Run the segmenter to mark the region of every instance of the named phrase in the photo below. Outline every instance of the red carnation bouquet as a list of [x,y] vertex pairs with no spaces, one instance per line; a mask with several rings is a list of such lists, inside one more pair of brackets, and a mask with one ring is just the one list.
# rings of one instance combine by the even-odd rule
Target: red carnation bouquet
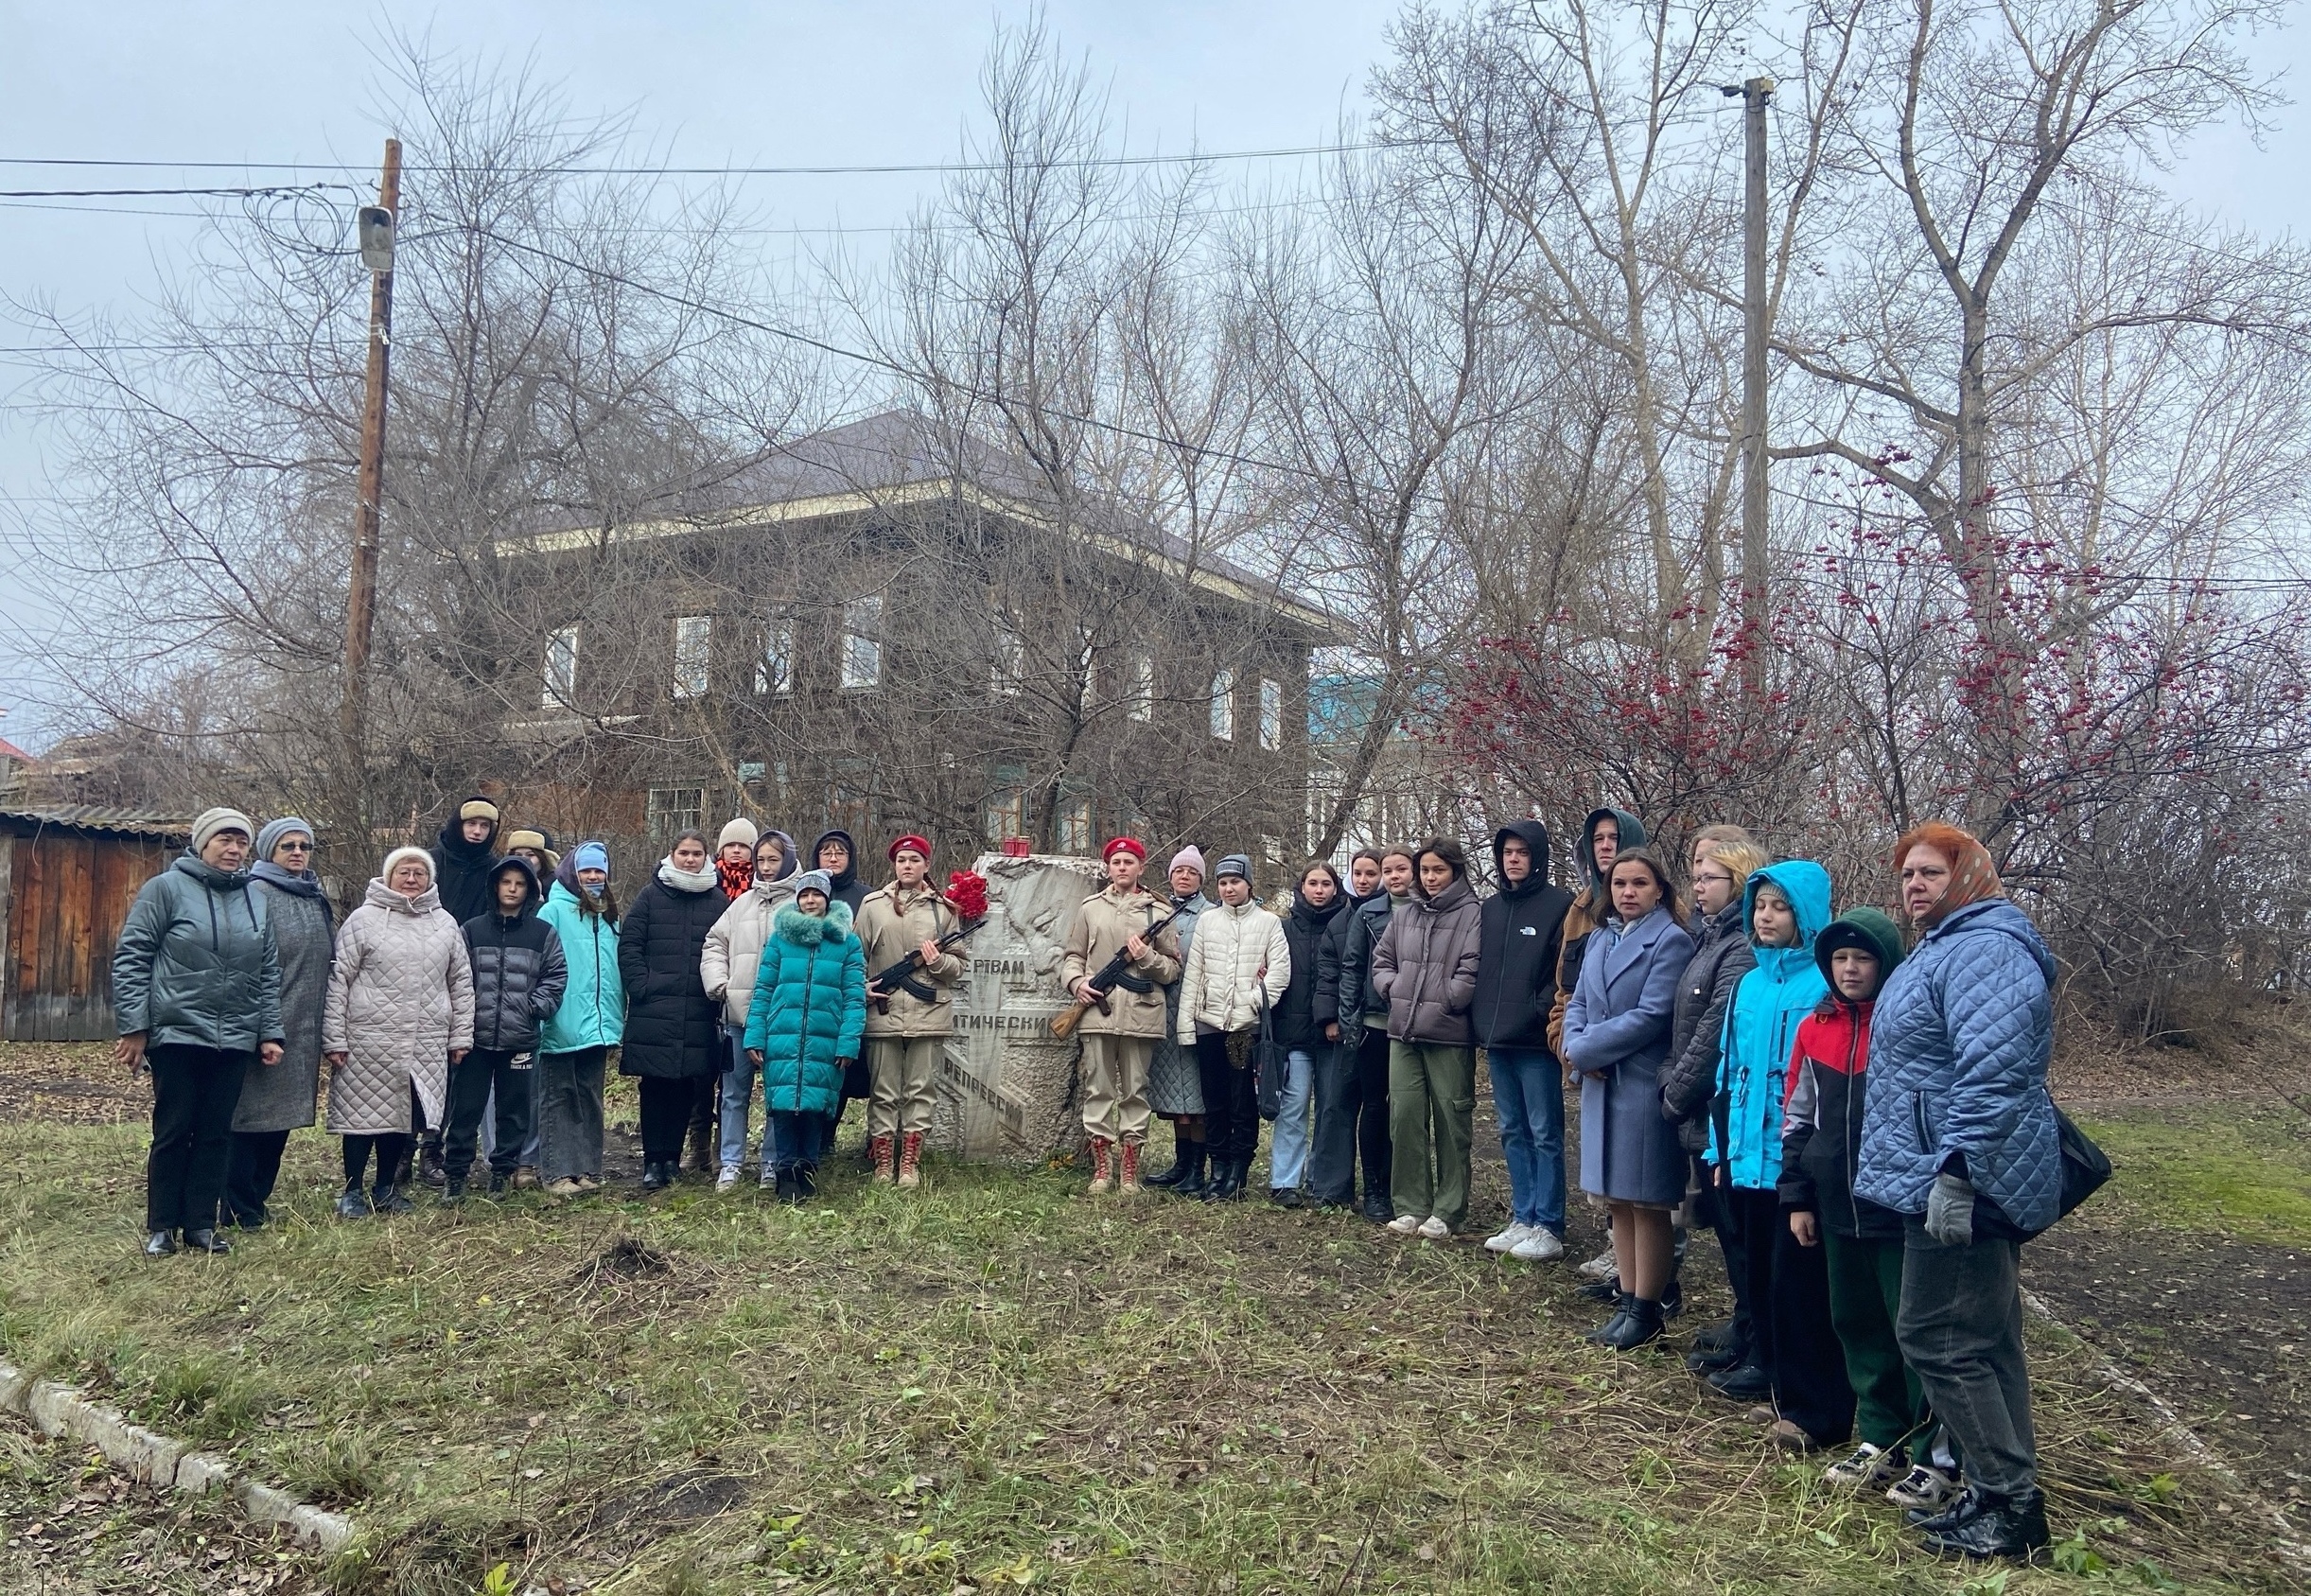
[[983,876],[970,870],[959,870],[951,873],[944,898],[965,921],[974,921],[984,919],[988,911],[987,881]]

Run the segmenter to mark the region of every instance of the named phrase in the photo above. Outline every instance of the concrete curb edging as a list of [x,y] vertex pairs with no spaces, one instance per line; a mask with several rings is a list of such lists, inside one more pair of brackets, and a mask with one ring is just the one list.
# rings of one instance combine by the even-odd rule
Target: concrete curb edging
[[115,1409],[89,1400],[68,1386],[30,1377],[0,1360],[0,1408],[25,1415],[47,1435],[68,1437],[91,1445],[114,1465],[145,1483],[192,1494],[223,1494],[248,1517],[258,1524],[286,1527],[299,1544],[324,1553],[335,1553],[349,1542],[356,1527],[348,1517],[311,1506],[286,1491],[234,1471],[227,1461],[132,1423]]

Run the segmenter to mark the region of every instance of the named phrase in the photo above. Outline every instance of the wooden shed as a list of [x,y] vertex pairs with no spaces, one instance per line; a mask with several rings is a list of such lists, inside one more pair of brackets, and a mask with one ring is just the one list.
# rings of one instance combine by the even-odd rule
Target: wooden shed
[[80,806],[36,811],[0,811],[0,1037],[9,1041],[97,1041],[114,1035],[110,977],[111,956],[127,913],[139,888],[181,851],[190,835],[188,819]]

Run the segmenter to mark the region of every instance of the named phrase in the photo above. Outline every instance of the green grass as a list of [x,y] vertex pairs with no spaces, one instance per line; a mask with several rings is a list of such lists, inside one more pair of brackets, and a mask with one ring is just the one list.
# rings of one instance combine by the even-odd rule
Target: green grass
[[[99,1388],[153,1424],[231,1450],[263,1475],[353,1507],[365,1537],[326,1573],[339,1589],[467,1594],[501,1561],[516,1582],[574,1573],[605,1593],[1062,1588],[1089,1592],[1915,1592],[1989,1588],[1919,1555],[1889,1509],[1821,1488],[1817,1464],[1778,1461],[1737,1412],[1701,1394],[1671,1350],[1617,1359],[1578,1341],[1596,1316],[1564,1272],[1501,1264],[1474,1247],[1401,1246],[1352,1218],[1081,1197],[1077,1176],[937,1166],[921,1199],[867,1185],[845,1163],[819,1205],[797,1211],[687,1186],[657,1203],[603,1199],[558,1209],[532,1197],[346,1225],[326,1219],[334,1142],[300,1133],[284,1178],[287,1219],[225,1257],[145,1262],[136,1252],[143,1136],[137,1129],[0,1126],[0,1346],[10,1359]],[[2075,1345],[2052,1337],[2037,1347],[2041,1432],[2058,1535],[2075,1532],[2122,1573],[2145,1561],[2197,1589],[2284,1589],[2217,1495],[2093,1380]],[[2016,1572],[2009,1592],[2074,1587],[2075,1575]]]
[[2311,1246],[2311,1116],[2284,1102],[2268,1106],[2224,1102],[2185,1109],[2141,1109],[2113,1113],[2081,1124],[2113,1160],[2114,1179],[2093,1201],[2096,1208],[2114,1201],[2136,1222],[2180,1230],[2218,1233],[2240,1239],[2287,1246]]

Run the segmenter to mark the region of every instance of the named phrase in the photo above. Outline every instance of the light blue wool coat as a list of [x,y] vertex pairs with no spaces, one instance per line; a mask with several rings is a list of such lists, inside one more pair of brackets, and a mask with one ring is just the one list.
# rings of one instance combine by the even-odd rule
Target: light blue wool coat
[[852,917],[847,905],[835,901],[825,917],[808,916],[789,901],[777,910],[762,956],[744,1035],[745,1047],[762,1053],[762,1077],[769,1112],[833,1114],[838,1108],[844,1071],[841,1061],[858,1057],[867,1015],[867,979],[862,944],[851,930]]
[[[1828,993],[1828,985],[1813,957],[1813,940],[1831,920],[1831,883],[1826,868],[1810,860],[1774,863],[1751,874],[1744,889],[1743,923],[1758,962],[1736,988],[1724,1016],[1718,1079],[1718,1107],[1712,1117],[1709,1161],[1726,1168],[1733,1186],[1756,1190],[1774,1190],[1780,1172],[1784,1102],[1797,1027]],[[1757,891],[1766,882],[1772,882],[1796,911],[1799,945],[1783,948],[1758,947],[1753,930]]]
[[2025,915],[2001,897],[1967,905],[1932,929],[1887,980],[1873,1008],[1863,1134],[1854,1184],[1856,1194],[1903,1214],[1923,1214],[1935,1176],[1962,1156],[1967,1179],[2022,1231],[2036,1234],[2057,1218],[2060,1180],[2058,1131],[2046,1082],[2053,1029],[2050,988],[2057,963]]

